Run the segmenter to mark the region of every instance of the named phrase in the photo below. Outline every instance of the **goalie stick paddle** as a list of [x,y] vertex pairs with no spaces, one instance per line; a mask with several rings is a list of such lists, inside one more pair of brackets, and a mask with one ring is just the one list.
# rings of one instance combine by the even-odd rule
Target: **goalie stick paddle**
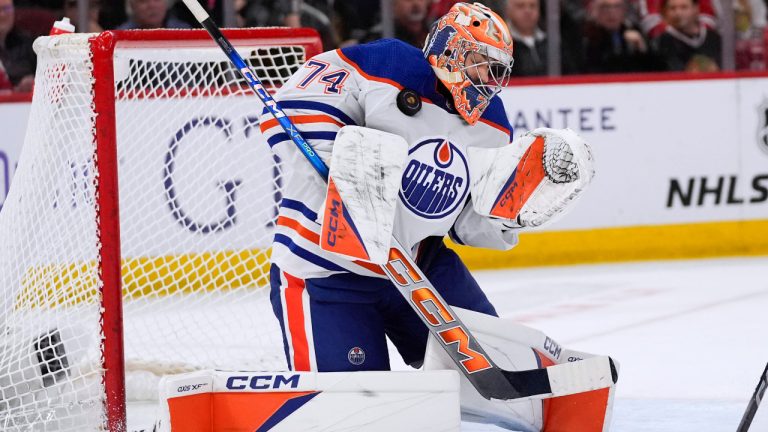
[[[438,340],[462,373],[482,396],[488,399],[506,400],[519,398],[560,396],[607,387],[617,381],[617,371],[611,358],[597,357],[576,362],[523,371],[506,371],[495,365],[476,339],[440,295],[406,252],[397,239],[393,238],[388,262],[380,267],[409,303],[434,337]],[[301,135],[245,62],[197,0],[183,0],[195,17],[219,46],[306,158],[327,183],[329,169]]]
[[751,425],[755,415],[768,386],[768,363],[761,376],[753,394],[748,403],[747,407],[740,423],[737,429],[737,432],[747,432]]

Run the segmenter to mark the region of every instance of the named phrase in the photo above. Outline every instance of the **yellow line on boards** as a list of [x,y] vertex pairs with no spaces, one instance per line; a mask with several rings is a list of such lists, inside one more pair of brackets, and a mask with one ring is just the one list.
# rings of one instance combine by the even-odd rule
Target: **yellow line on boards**
[[[151,257],[126,258],[122,262],[123,299],[160,298],[175,294],[189,294],[205,292],[221,292],[267,286],[269,281],[269,250],[247,250],[196,253]],[[22,281],[22,288],[16,298],[15,307],[19,309],[74,306],[80,304],[98,304],[100,284],[97,277],[98,269],[96,262],[83,263],[43,265],[27,268]]]
[[549,266],[607,262],[700,258],[724,256],[745,256],[768,255],[768,220],[756,220],[650,226],[643,226],[566,231],[521,233],[518,246],[509,251],[499,251],[449,244],[459,254],[470,269],[496,269],[520,267]]
[[[521,233],[519,246],[504,252],[456,245],[448,241],[450,247],[457,251],[469,268],[473,270],[647,260],[683,259],[725,256],[745,256],[768,255],[768,220],[759,220],[613,228],[566,231]],[[210,252],[124,259],[122,267],[124,299],[159,298],[171,295],[258,288],[268,286],[269,250],[249,250]],[[84,304],[97,304],[99,297],[98,269],[95,262],[54,265],[40,265],[28,268],[25,273],[15,303],[17,309],[46,308]]]

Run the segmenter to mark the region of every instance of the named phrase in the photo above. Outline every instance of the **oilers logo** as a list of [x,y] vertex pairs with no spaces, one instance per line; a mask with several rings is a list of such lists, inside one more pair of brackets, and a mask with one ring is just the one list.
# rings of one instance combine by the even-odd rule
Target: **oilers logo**
[[401,200],[408,209],[419,216],[429,219],[438,219],[446,217],[456,210],[464,201],[469,190],[468,167],[466,158],[454,144],[442,138],[432,138],[421,141],[409,151],[410,160],[403,173],[401,189],[399,194]]
[[362,349],[358,347],[353,347],[348,353],[348,359],[351,364],[356,365],[361,365],[365,360],[365,353]]

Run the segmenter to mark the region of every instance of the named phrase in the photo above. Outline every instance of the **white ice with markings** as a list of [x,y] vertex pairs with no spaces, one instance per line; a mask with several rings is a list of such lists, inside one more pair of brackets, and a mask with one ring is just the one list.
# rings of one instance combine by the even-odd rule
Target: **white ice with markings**
[[[613,356],[621,366],[612,426],[614,432],[726,432],[735,430],[768,359],[768,258],[760,257],[541,268],[533,269],[475,272],[475,276],[502,316],[539,329],[569,348]],[[134,431],[146,427],[151,408],[133,410],[128,426]],[[749,432],[768,432],[768,406],[762,406]],[[494,426],[464,423],[463,431],[501,431]]]
[[[503,271],[476,272],[476,276],[503,317],[514,319],[543,331],[565,346],[593,353],[610,355],[620,362],[621,369],[611,430],[622,432],[647,431],[670,432],[735,431],[750,397],[768,360],[768,257],[580,266]],[[768,432],[768,406],[760,409],[750,432]],[[468,425],[465,429],[475,431],[492,429]]]

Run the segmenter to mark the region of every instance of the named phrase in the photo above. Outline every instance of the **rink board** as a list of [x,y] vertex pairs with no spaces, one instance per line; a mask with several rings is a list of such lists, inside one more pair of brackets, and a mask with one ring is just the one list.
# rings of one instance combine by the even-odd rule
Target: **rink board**
[[451,244],[451,248],[457,251],[470,269],[489,269],[523,267],[568,265],[581,263],[706,258],[724,256],[760,256],[768,254],[768,220],[756,220],[629,227],[606,228],[585,230],[533,232],[521,234],[519,244],[512,251],[496,251]]
[[[572,83],[554,80],[552,85],[526,85],[510,87],[500,93],[517,134],[537,127],[572,128],[593,146],[597,175],[592,185],[568,215],[544,230],[522,234],[521,243],[512,254],[462,249],[461,253],[472,268],[484,268],[608,261],[768,254],[768,76],[734,78],[730,75],[713,75],[706,79],[682,80],[680,76],[663,75],[645,81]],[[214,189],[225,175],[240,180],[237,222],[225,231],[210,235],[189,233],[197,238],[195,249],[155,250],[155,245],[124,243],[124,252],[151,249],[151,256],[161,260],[183,253],[203,254],[243,248],[262,248],[269,245],[248,243],[255,235],[246,232],[246,225],[260,224],[265,234],[271,231],[269,223],[247,209],[275,206],[276,193],[264,185],[263,179],[253,177],[250,166],[267,164],[272,159],[255,123],[261,105],[244,97],[208,127],[194,131],[206,136],[210,153],[224,151],[239,168],[235,172],[216,165],[206,168],[211,180],[200,179],[198,170],[185,170],[181,156],[174,181],[181,191],[203,185]],[[158,125],[151,139],[144,138],[125,150],[140,155],[154,155],[159,175],[146,177],[146,183],[135,185],[136,190],[121,189],[121,194],[129,196],[149,190],[163,191],[161,171],[172,138],[190,121],[200,116],[202,108],[184,100],[134,101],[138,105],[147,104],[146,110],[172,110],[189,113],[189,118]],[[17,126],[30,108],[26,103],[0,103],[0,128],[11,131],[0,144],[0,200],[4,197],[17,160],[25,129]],[[125,219],[129,224],[144,225],[146,221],[165,221],[157,226],[158,234],[182,229],[164,202],[158,201]],[[195,215],[202,220],[216,219],[221,211],[223,199],[216,194],[210,203],[195,203],[197,208],[209,209],[210,214]],[[216,127],[218,123],[236,126],[229,138]],[[130,170],[131,153],[123,155],[120,168]],[[195,157],[205,160],[205,149]],[[131,112],[146,111],[137,105]],[[134,132],[124,129],[127,139]]]

